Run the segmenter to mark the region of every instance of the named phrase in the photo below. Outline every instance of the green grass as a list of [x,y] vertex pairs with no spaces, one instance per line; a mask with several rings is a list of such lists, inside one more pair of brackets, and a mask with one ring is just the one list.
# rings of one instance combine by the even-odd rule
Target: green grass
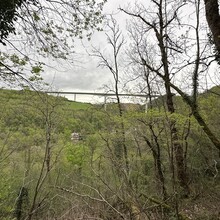
[[68,108],[75,110],[85,110],[91,107],[92,105],[89,103],[85,103],[77,102],[68,100],[66,101],[65,102]]

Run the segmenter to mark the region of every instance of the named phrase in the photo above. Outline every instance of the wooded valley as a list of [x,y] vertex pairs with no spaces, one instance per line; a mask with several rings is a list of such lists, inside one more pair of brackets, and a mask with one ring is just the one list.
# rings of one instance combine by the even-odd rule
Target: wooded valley
[[[153,100],[146,113],[143,106],[131,104],[109,104],[106,112],[102,105],[95,105],[73,102],[61,97],[56,97],[28,90],[15,91],[7,90],[0,90],[1,107],[0,132],[1,138],[0,161],[1,165],[0,184],[0,219],[145,219],[219,219],[220,194],[219,151],[215,148],[191,114],[189,108],[179,96],[175,96],[174,101],[176,112],[171,115],[167,110],[164,96]],[[212,89],[198,96],[202,115],[212,130],[218,135],[220,102],[219,97],[220,91],[219,87],[213,87]],[[187,181],[183,185],[177,171],[176,149],[172,147],[172,132],[173,120],[177,129],[178,143],[182,149],[184,174]],[[74,131],[80,134],[80,138],[71,141],[71,135]]]
[[[135,1],[123,0],[6,0],[0,0],[0,167],[0,220],[7,220],[114,220],[220,220],[220,138],[219,134],[220,122],[220,79],[219,75],[220,55],[220,13],[218,0],[139,0]],[[92,90],[102,89],[101,94],[115,94],[114,100],[108,101],[107,105],[73,102],[64,97],[48,95],[57,86],[61,86],[57,90],[66,91],[70,88],[93,94]],[[148,105],[123,102],[120,94],[142,94]]]

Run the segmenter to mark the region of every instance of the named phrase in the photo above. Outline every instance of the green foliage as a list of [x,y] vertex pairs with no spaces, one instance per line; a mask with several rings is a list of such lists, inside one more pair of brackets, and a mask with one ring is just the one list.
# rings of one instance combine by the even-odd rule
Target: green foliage
[[26,58],[20,59],[16,54],[12,54],[10,57],[10,59],[13,63],[14,64],[18,65],[23,66],[27,63],[28,59],[29,58],[24,57]]
[[14,23],[17,19],[18,14],[17,13],[21,6],[23,2],[24,4],[25,0],[8,0],[6,1],[0,1],[0,27],[1,25],[0,34],[0,42],[4,44],[5,44],[4,40],[7,38],[10,33],[15,33],[15,30]]
[[87,103],[76,102],[72,101],[68,101],[64,103],[66,104],[65,105],[68,111],[68,109],[71,110],[86,110],[91,107],[91,104]]
[[[184,210],[188,209],[191,214],[195,201],[203,208],[193,215],[196,218],[208,217],[210,213],[207,208],[200,200],[209,198],[205,196],[219,188],[218,163],[218,153],[203,133],[201,128],[190,114],[189,110],[179,98],[175,97],[175,106],[180,106],[174,114],[170,114],[163,108],[154,107],[147,112],[128,110],[124,105],[123,117],[119,117],[114,105],[110,106],[106,111],[99,106],[93,106],[89,104],[73,102],[61,97],[50,96],[42,93],[37,93],[27,89],[22,91],[0,90],[1,105],[0,112],[0,161],[2,169],[0,177],[0,202],[1,216],[7,219],[13,216],[14,204],[16,204],[17,194],[20,187],[25,186],[28,190],[28,200],[30,204],[33,200],[36,184],[40,176],[40,172],[44,160],[48,137],[47,132],[50,127],[51,171],[47,174],[45,162],[43,174],[47,177],[43,180],[43,185],[37,198],[36,206],[47,196],[37,214],[43,220],[47,214],[52,218],[60,216],[72,207],[72,202],[76,203],[80,208],[87,204],[95,209],[98,207],[97,212],[105,210],[105,216],[118,216],[110,207],[116,207],[123,215],[128,216],[133,207],[150,207],[155,206],[154,201],[162,202],[161,187],[156,170],[156,163],[154,151],[160,153],[160,158],[165,179],[165,187],[170,198],[163,207],[169,207],[168,218],[175,218],[176,214],[174,210],[173,184],[171,168],[171,135],[170,126],[172,121],[178,129],[179,141],[186,154],[188,171],[192,196],[200,198],[187,202],[193,205],[189,208],[185,201],[178,197],[181,201],[179,208],[186,214]],[[202,113],[210,124],[216,129],[218,128],[217,107],[219,102],[215,95],[207,93],[200,96],[199,100]],[[122,136],[120,130],[123,121],[125,144],[128,150],[126,161],[124,152],[120,158],[116,155]],[[90,198],[102,199],[101,195],[111,204],[100,206],[99,202]],[[82,136],[81,140],[70,140],[72,132],[77,132]],[[148,209],[152,215],[161,212],[160,208]],[[143,194],[150,196],[147,200],[143,198]],[[24,208],[24,213],[29,210],[29,206]],[[85,213],[91,214],[91,212],[82,208]],[[127,172],[126,162],[128,162],[129,172]],[[216,208],[213,208],[213,216],[216,216],[215,212]],[[210,110],[207,106],[214,107]],[[210,204],[214,201],[210,198]],[[211,104],[214,100],[216,105]],[[138,205],[134,202],[138,200]]]
[[[44,1],[36,0],[8,0],[6,1],[0,0],[0,44],[6,45],[0,53],[0,79],[6,84],[22,87],[28,84],[35,85],[43,82],[40,74],[43,70],[45,64],[37,60],[42,60],[48,56],[53,59],[72,59],[72,54],[75,53],[74,45],[76,37],[81,39],[85,37],[90,40],[94,30],[101,30],[100,24],[102,23],[103,17],[102,13],[103,6],[106,0],[98,1],[91,0],[71,1],[67,0],[63,1],[54,1],[48,0],[45,5]],[[23,47],[25,44],[25,51]],[[17,42],[22,42],[21,44]]]
[[77,169],[82,169],[85,165],[86,161],[87,163],[89,158],[89,152],[90,154],[89,148],[83,144],[77,143],[79,144],[70,144],[67,148],[67,160]]
[[[106,0],[96,3],[96,1],[84,0],[71,2],[71,5],[68,1],[58,2],[48,1],[47,7],[44,6],[41,1],[35,0],[17,0],[13,1],[9,0],[7,1],[1,1],[0,6],[0,10],[1,14],[0,19],[1,23],[0,42],[5,44],[5,41],[10,33],[17,33],[15,22],[19,19],[26,24],[23,30],[25,33],[34,35],[37,31],[41,30],[41,34],[44,34],[48,36],[48,40],[51,40],[50,37],[51,36],[56,38],[56,31],[61,32],[65,29],[65,31],[69,32],[71,37],[76,36],[82,37],[83,31],[95,28],[97,24],[101,23],[102,19],[101,11]],[[59,23],[54,22],[54,17],[60,17],[61,14],[65,14],[67,13],[73,18],[71,24],[65,16],[62,17],[66,22],[70,24],[69,27],[76,27],[74,28],[65,28]],[[34,30],[29,33],[27,29],[26,30],[27,26]],[[24,14],[30,18],[28,19],[23,19]],[[91,33],[87,33],[87,37],[90,39]],[[43,15],[47,13],[48,17],[47,18]],[[50,49],[49,47],[48,49],[47,53]],[[51,17],[48,15],[52,15]]]

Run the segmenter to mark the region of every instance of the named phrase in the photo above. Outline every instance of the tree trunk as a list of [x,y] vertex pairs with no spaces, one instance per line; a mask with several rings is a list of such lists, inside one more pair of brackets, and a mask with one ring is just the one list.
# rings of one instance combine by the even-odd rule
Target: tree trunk
[[[203,118],[200,114],[197,106],[194,105],[194,103],[188,95],[186,94],[176,86],[170,82],[170,86],[177,92],[179,93],[179,94],[182,98],[185,103],[191,108],[193,116],[194,116],[198,123],[201,127],[207,136],[216,148],[217,149],[219,150],[219,154],[220,152],[220,142],[219,140],[214,133],[210,130],[209,126],[208,126]],[[163,79],[163,76],[162,77]]]
[[[171,135],[172,147],[174,152],[176,168],[177,176],[179,184],[183,189],[184,190],[184,194],[186,197],[189,193],[190,192],[188,184],[188,176],[185,168],[186,162],[184,158],[184,155],[183,148],[179,141],[178,132],[175,123],[176,122],[172,120],[170,123]],[[166,102],[168,110],[172,115],[175,111],[173,100],[173,96],[170,89],[169,83],[167,83],[166,88],[167,97]]]
[[204,0],[205,6],[206,15],[206,19],[207,21],[212,34],[214,42],[217,52],[218,60],[220,57],[220,20],[219,9],[218,0]]
[[[163,3],[161,0],[158,6],[158,10],[159,26],[158,30],[154,25],[154,29],[156,37],[158,41],[161,55],[161,62],[163,66],[164,76],[163,76],[165,88],[166,90],[166,103],[168,111],[171,114],[175,113],[175,110],[173,100],[173,95],[171,91],[170,81],[171,81],[170,77],[169,64],[167,50],[167,42],[165,38],[164,39],[164,35],[166,35],[166,26],[164,21],[166,20],[166,13],[164,16],[163,9]],[[171,120],[170,123],[171,141],[172,145],[172,149],[174,153],[175,159],[176,171],[179,184],[182,188],[184,192],[184,194],[186,197],[189,193],[188,179],[185,167],[184,158],[183,148],[179,141],[178,132],[178,131],[175,124],[175,120]]]

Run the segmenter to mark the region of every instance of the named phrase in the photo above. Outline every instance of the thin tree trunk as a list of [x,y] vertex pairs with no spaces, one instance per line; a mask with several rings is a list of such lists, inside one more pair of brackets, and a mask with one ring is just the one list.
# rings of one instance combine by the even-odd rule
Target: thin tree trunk
[[159,187],[161,190],[162,196],[163,194],[163,199],[166,200],[167,198],[167,193],[165,185],[165,180],[162,169],[162,164],[161,159],[160,148],[159,144],[157,140],[157,138],[153,130],[151,125],[149,126],[153,136],[156,146],[156,147],[150,142],[146,136],[143,136],[143,137],[147,144],[150,148],[151,149],[154,160],[155,170],[155,175],[157,180],[159,180]]

